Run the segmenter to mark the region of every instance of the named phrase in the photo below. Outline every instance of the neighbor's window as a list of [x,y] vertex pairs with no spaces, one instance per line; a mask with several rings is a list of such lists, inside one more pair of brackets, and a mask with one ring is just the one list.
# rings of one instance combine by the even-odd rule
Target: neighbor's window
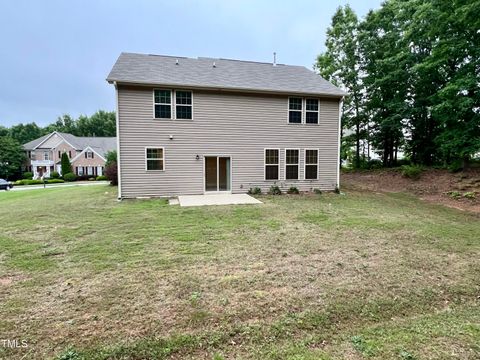
[[61,152],[59,149],[58,154],[58,158],[61,158]]
[[265,152],[265,180],[278,180],[279,178],[279,150],[277,149],[266,149]]
[[146,169],[149,170],[164,170],[164,149],[162,148],[147,148],[146,151]]
[[171,90],[154,90],[154,100],[155,118],[159,118],[170,119],[172,118],[171,113],[172,113],[171,108],[172,101]]
[[301,123],[302,121],[302,98],[296,98],[292,97],[290,98],[289,99],[289,123]]
[[316,149],[306,149],[305,152],[305,179],[318,179],[318,150]]
[[93,152],[87,151],[89,152],[85,152],[85,158],[89,159],[93,159],[94,157],[94,156]]
[[93,167],[87,167],[87,174],[89,175],[93,175]]
[[286,166],[285,171],[285,179],[290,180],[294,180],[299,178],[299,150],[297,149],[286,149],[285,152],[285,162]]
[[314,124],[318,124],[319,112],[319,100],[317,99],[306,99],[306,108],[305,119],[305,123]]
[[175,98],[176,108],[176,118],[179,119],[192,119],[192,92],[188,91],[176,91],[175,94],[176,100]]
[[45,151],[47,152],[44,152],[44,160],[50,160],[50,157],[49,152]]
[[84,171],[83,167],[77,167],[77,173],[79,176],[83,176],[84,172],[83,169]]

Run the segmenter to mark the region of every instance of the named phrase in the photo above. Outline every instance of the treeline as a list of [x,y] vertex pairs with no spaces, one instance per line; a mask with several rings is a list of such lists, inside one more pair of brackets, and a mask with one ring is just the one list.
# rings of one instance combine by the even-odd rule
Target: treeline
[[116,121],[115,112],[111,112],[100,110],[90,116],[81,115],[76,120],[69,115],[64,115],[60,117],[54,122],[44,127],[38,126],[35,122],[23,124],[14,125],[8,128],[0,125],[0,178],[17,178],[20,174],[20,169],[25,159],[25,155],[21,145],[54,131],[69,133],[78,136],[116,137]]
[[349,5],[338,8],[327,32],[326,51],[317,57],[316,67],[322,76],[347,90],[350,94],[344,101],[342,123],[342,158],[351,160],[355,167],[364,167],[373,152],[379,155],[384,166],[396,166],[400,151],[413,163],[425,165],[461,163],[465,166],[480,150],[480,0],[468,1],[458,0],[386,0],[378,10],[371,11],[360,21]]

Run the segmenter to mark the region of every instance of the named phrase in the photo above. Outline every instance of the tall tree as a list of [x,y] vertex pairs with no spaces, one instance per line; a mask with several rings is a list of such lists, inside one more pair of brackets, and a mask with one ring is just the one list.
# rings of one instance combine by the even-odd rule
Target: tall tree
[[4,137],[0,137],[0,178],[13,178],[19,175],[21,171],[21,167],[26,159],[24,151],[19,142],[12,138],[7,136],[2,136]]
[[[344,7],[339,7],[332,18],[332,25],[327,29],[326,51],[318,56],[315,67],[324,78],[345,89],[350,94],[343,101],[342,129],[354,129],[355,159],[355,166],[360,167],[360,153],[361,141],[365,136],[363,129],[366,123],[367,119],[363,111],[363,87],[360,69],[360,58],[358,38],[358,19],[355,13],[348,4]],[[350,142],[346,139],[345,145],[348,147]]]
[[392,166],[396,164],[398,152],[404,141],[404,128],[408,114],[408,88],[410,57],[403,27],[406,14],[402,5],[403,1],[386,1],[379,10],[369,12],[364,21],[360,26],[359,41],[363,60],[362,69],[366,74],[364,80],[366,87],[366,110],[371,114],[372,128],[372,142],[382,156],[383,166]]
[[63,152],[61,158],[61,168],[62,176],[66,175],[64,174],[70,173],[72,172],[72,168],[69,157],[68,156],[66,152]]

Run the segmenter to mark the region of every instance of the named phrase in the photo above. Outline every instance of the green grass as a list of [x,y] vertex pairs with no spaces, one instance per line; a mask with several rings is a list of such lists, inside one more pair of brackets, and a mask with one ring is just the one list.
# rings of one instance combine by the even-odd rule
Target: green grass
[[346,191],[345,195],[328,194],[309,196],[261,196],[264,205],[185,208],[169,205],[163,200],[116,201],[116,190],[108,186],[95,186],[0,193],[0,339],[27,339],[28,348],[11,349],[0,347],[0,358],[127,359],[227,359],[231,358],[254,359],[435,359],[444,358],[475,359],[480,357],[480,309],[478,302],[480,287],[480,221],[476,215],[422,202],[404,194],[381,194]]

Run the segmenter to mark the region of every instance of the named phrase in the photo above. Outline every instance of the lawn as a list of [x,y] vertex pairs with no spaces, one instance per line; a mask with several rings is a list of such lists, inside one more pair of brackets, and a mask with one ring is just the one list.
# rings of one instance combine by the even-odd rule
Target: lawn
[[15,349],[0,347],[0,358],[125,359],[364,359],[480,359],[480,218],[476,215],[422,202],[407,195],[346,191],[344,195],[328,194],[305,196],[260,197],[264,205],[193,208],[170,206],[163,200],[116,201],[116,191],[110,186],[63,188],[0,193],[0,339],[27,340],[28,347]]

